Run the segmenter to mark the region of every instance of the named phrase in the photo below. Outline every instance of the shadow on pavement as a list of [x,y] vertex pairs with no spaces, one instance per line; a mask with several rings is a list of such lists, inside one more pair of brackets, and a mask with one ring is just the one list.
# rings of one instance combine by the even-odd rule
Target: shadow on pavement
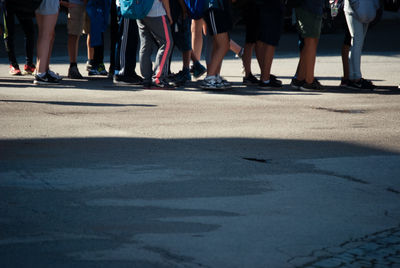
[[[317,169],[312,164],[300,163],[295,160],[306,159],[384,155],[393,155],[393,152],[343,142],[232,138],[186,139],[109,138],[84,138],[0,140],[0,195],[3,203],[0,207],[0,263],[2,267],[169,267],[168,262],[196,266],[196,260],[164,249],[144,244],[138,236],[145,234],[171,235],[184,233],[189,240],[199,238],[222,227],[211,219],[224,218],[228,221],[245,216],[235,213],[217,209],[181,208],[152,205],[140,205],[140,200],[180,200],[184,203],[187,198],[213,198],[246,196],[264,194],[275,190],[268,181],[269,175],[307,173],[333,176],[340,180],[346,180],[361,185],[369,183],[349,176],[325,172]],[[102,258],[102,252],[107,255],[117,249],[122,251],[123,257],[112,259]],[[143,260],[143,256],[154,261]],[[164,261],[157,261],[161,255]]]

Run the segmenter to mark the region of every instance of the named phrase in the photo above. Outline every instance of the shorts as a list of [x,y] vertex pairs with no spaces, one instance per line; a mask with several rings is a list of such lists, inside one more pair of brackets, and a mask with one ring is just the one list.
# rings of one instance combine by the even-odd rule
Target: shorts
[[80,36],[82,33],[84,23],[85,15],[84,17],[85,11],[85,6],[83,5],[77,5],[68,9],[68,19],[67,26],[68,34],[71,35],[75,35]]
[[191,20],[188,16],[186,19],[180,20],[179,20],[171,26],[172,35],[174,42],[174,43],[178,48],[179,50],[183,52],[190,51],[192,50],[191,41]]
[[230,10],[229,8],[225,8],[224,10],[218,9],[211,9],[207,10],[204,16],[204,19],[206,22],[208,30],[211,36],[230,31],[232,28],[232,20]]
[[40,5],[35,11],[35,13],[42,15],[49,15],[58,14],[59,10],[59,0],[43,0]]
[[90,34],[90,18],[86,11],[84,12],[83,27],[83,33],[86,34]]
[[265,4],[259,7],[259,27],[258,25],[259,31],[257,41],[260,41],[272,46],[278,46],[280,39],[283,27],[284,19],[284,6],[267,6],[270,4]]
[[251,1],[244,7],[243,14],[244,22],[246,29],[246,33],[245,42],[248,43],[256,43],[258,38],[259,28],[259,12],[255,3]]
[[322,16],[313,13],[301,7],[296,7],[295,10],[297,22],[298,31],[302,38],[317,38],[319,39],[321,31],[322,20]]

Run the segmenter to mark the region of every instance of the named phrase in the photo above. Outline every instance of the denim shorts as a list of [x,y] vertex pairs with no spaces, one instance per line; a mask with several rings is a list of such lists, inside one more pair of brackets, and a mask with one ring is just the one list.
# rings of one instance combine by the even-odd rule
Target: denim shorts
[[39,7],[35,12],[42,15],[50,15],[57,14],[59,11],[59,0],[42,0],[42,1]]

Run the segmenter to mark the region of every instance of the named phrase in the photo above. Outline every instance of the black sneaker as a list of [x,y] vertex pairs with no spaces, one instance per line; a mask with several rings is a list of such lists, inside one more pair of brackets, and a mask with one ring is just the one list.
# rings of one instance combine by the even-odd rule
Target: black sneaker
[[251,72],[247,77],[243,77],[243,84],[246,85],[250,86],[252,85],[256,85],[260,84],[260,80],[255,77]]
[[191,81],[191,75],[189,69],[184,69],[180,71],[175,75],[171,78],[171,83],[175,85],[176,86],[183,86],[187,81]]
[[59,84],[60,82],[61,81],[52,76],[48,73],[46,71],[46,74],[42,77],[36,74],[33,82],[35,85],[42,85]]
[[315,80],[311,83],[308,83],[304,82],[302,86],[301,85],[300,90],[307,91],[318,91],[323,90],[323,88],[322,86],[317,79],[313,79]]
[[143,79],[139,76],[135,74],[136,75],[130,76],[126,76],[114,75],[113,78],[113,83],[118,84],[124,84],[139,85],[143,83]]
[[299,80],[296,78],[292,78],[290,86],[295,89],[300,90],[300,89],[303,85],[306,82],[303,80]]
[[77,66],[73,65],[75,66],[70,66],[68,72],[68,78],[73,79],[83,79],[83,77],[80,73]]
[[341,79],[340,87],[347,88],[351,87],[350,86],[351,81],[349,79],[345,79],[343,76]]
[[277,79],[277,77],[275,75],[271,74],[270,75],[270,81],[274,81],[275,84],[280,84],[282,87],[282,81]]
[[360,81],[350,81],[348,87],[356,89],[367,89],[371,90],[376,88],[376,86],[370,81],[362,78],[358,80]]
[[195,64],[193,66],[193,77],[197,79],[198,78],[200,77],[207,72],[206,66],[205,68],[200,62],[195,62]]
[[277,89],[282,87],[282,82],[279,80],[275,78],[273,80],[271,76],[270,79],[268,82],[262,81],[258,84],[258,88],[263,89]]

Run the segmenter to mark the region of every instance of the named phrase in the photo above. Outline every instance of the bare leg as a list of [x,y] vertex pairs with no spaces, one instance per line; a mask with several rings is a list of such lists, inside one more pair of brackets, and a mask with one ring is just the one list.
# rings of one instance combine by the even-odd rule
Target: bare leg
[[192,20],[192,24],[191,28],[192,34],[192,46],[193,52],[195,59],[200,60],[202,51],[203,41],[203,26],[205,23],[203,19],[199,19],[201,20]]
[[36,18],[39,30],[38,32],[37,49],[37,67],[38,73],[42,73],[46,72],[49,68],[49,64],[54,38],[54,31],[58,16],[58,12],[57,14],[47,15],[36,14]]
[[319,40],[316,38],[304,38],[305,45],[304,46],[303,50],[301,51],[299,65],[298,70],[297,79],[301,81],[304,80],[308,83],[312,83],[314,80],[314,72],[318,42]]
[[349,79],[349,56],[350,46],[346,45],[343,45],[342,48],[342,54],[341,52],[342,57],[343,73],[343,77],[345,80]]
[[258,61],[262,63],[262,65],[260,64],[261,73],[261,77],[260,80],[263,81],[268,81],[270,78],[270,73],[273,60],[274,57],[275,47],[260,41],[256,42],[256,46],[263,52],[260,56],[264,59]]
[[255,44],[253,43],[246,43],[244,47],[244,51],[242,59],[243,64],[245,71],[245,76],[247,77],[252,73],[251,68],[251,62],[254,46],[255,48]]
[[228,51],[229,51],[229,37],[227,32],[219,34],[213,36],[213,44],[212,59],[208,67],[207,75],[210,76],[214,76],[219,74],[222,64],[223,59]]
[[93,60],[94,56],[94,50],[91,46],[90,48],[90,34],[87,34],[87,56],[88,60]]
[[77,62],[78,48],[79,36],[75,35],[68,35],[68,51],[70,62],[71,63],[75,63]]

